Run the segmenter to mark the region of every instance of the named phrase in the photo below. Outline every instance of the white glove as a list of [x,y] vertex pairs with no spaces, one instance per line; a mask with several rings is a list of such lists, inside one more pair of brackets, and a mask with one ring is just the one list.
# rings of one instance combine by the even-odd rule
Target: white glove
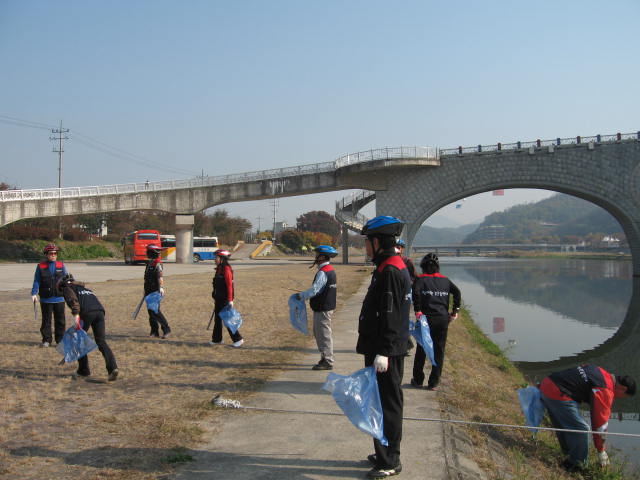
[[228,302],[228,305],[231,307],[233,307],[233,301]]
[[376,372],[386,372],[388,368],[388,357],[380,355],[376,355],[373,364],[376,370]]
[[449,322],[456,320],[458,318],[458,314],[457,313],[453,313],[449,315]]
[[604,450],[598,452],[598,457],[600,465],[603,468],[610,465],[610,461],[607,452]]
[[80,330],[82,329],[80,316],[78,315],[77,315],[74,317],[76,330]]
[[37,295],[32,295],[31,298],[33,303],[36,303],[37,299]]
[[164,296],[165,291],[163,287],[161,287],[160,286],[159,291],[162,296]]

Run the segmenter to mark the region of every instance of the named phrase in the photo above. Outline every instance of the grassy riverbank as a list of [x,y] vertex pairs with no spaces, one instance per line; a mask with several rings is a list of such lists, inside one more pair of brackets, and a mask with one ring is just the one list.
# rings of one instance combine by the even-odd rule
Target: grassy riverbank
[[[463,310],[459,320],[451,324],[447,343],[443,379],[438,395],[445,418],[477,422],[514,425],[523,425],[524,421],[517,395],[517,389],[527,384],[524,377],[496,345],[489,340],[473,322],[467,311]],[[595,451],[591,448],[591,466],[583,476],[570,475],[558,466],[562,457],[555,435],[551,432],[539,432],[535,441],[528,430],[493,427],[470,427],[453,427],[464,430],[473,443],[473,457],[490,479],[560,479],[583,478],[593,480],[605,480],[640,479],[640,475],[624,473],[623,467],[624,459],[610,451],[613,466],[603,470],[598,466]]]

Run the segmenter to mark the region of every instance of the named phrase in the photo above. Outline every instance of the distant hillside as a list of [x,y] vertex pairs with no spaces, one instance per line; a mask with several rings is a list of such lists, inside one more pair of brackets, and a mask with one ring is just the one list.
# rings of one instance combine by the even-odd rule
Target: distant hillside
[[477,229],[478,224],[470,224],[454,228],[438,228],[426,226],[422,226],[417,233],[413,241],[413,246],[436,245],[445,245],[460,244],[465,237]]
[[504,211],[493,213],[487,216],[474,232],[470,234],[464,239],[463,243],[474,243],[487,241],[487,231],[490,227],[495,230],[497,225],[501,230],[501,240],[516,243],[547,242],[556,242],[567,236],[583,238],[593,234],[609,235],[614,234],[619,238],[623,238],[621,226],[610,214],[601,208],[587,201],[566,194],[558,194],[535,203],[514,206]]

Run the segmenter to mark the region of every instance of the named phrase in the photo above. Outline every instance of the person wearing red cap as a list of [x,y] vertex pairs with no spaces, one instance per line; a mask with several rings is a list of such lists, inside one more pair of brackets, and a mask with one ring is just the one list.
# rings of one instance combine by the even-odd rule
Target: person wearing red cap
[[61,341],[65,331],[65,307],[64,298],[57,293],[55,288],[56,284],[61,278],[67,274],[66,268],[63,262],[58,259],[58,253],[60,250],[55,244],[49,243],[44,247],[43,252],[47,259],[39,263],[36,269],[31,293],[31,297],[34,307],[39,295],[42,318],[40,331],[42,338],[41,347],[49,347],[53,341],[52,336],[52,315],[54,320],[54,336],[57,344]]
[[[231,255],[230,251],[223,249],[218,249],[215,253],[216,270],[212,282],[212,297],[214,301],[214,325],[212,335],[212,340],[208,343],[211,345],[220,345],[224,343],[222,339],[222,329],[223,323],[219,314],[225,306],[229,305],[233,307],[234,294],[233,271],[228,261]],[[244,340],[238,329],[234,334],[228,327],[227,330],[231,338],[233,347],[238,348],[243,345]]]
[[[148,259],[144,275],[144,293],[145,297],[151,293],[158,292],[164,297],[164,287],[163,270],[160,253],[164,249],[155,245],[149,245],[147,248],[147,255]],[[157,313],[148,308],[149,320],[151,329],[149,337],[159,337],[159,329],[162,328],[163,334],[161,338],[166,339],[171,331],[167,320],[160,309],[160,305],[158,305]]]

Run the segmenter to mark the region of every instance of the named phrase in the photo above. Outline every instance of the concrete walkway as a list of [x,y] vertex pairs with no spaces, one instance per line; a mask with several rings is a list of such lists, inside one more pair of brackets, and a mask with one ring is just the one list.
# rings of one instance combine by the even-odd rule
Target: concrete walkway
[[[210,442],[194,453],[194,461],[186,464],[169,478],[177,480],[232,479],[310,479],[317,480],[366,478],[366,472],[371,468],[365,457],[373,452],[373,439],[355,428],[344,415],[336,416],[309,414],[235,410],[229,409],[219,430]],[[297,367],[288,369],[266,385],[265,389],[247,402],[244,406],[320,412],[340,412],[330,393],[320,389],[329,372],[311,370],[311,366],[319,360],[319,353],[305,355]],[[444,449],[444,430],[441,423],[404,420],[401,454],[403,470],[398,478],[439,480],[448,478]],[[363,357],[355,353],[358,315],[367,284],[336,313],[333,322],[335,359],[334,372],[347,375],[363,367]],[[405,417],[441,418],[435,392],[414,389],[409,386],[413,356],[406,357],[404,381]]]

